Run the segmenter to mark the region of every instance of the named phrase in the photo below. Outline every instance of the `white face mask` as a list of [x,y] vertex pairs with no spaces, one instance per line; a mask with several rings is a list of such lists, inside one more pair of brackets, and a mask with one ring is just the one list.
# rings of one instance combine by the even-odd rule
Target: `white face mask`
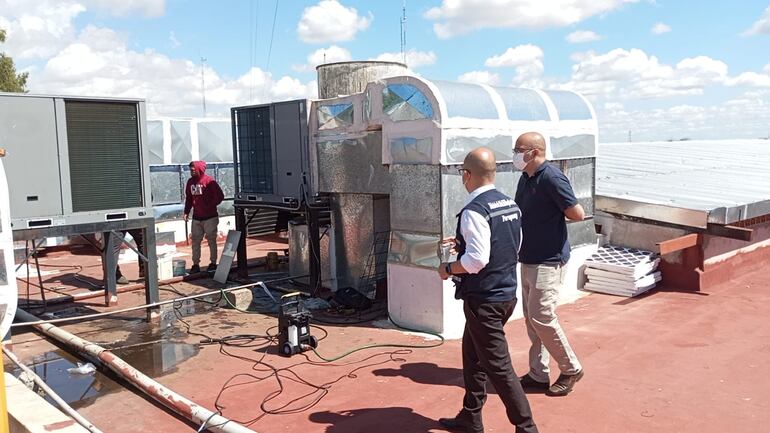
[[525,169],[528,164],[529,163],[524,161],[524,155],[529,152],[525,152],[523,153],[516,153],[514,154],[513,163],[514,166],[517,170],[522,171]]

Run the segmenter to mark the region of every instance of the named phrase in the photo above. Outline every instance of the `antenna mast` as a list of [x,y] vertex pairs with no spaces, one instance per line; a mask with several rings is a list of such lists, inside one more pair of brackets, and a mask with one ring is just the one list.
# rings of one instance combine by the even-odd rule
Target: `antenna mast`
[[405,65],[406,63],[406,24],[407,20],[406,9],[406,0],[403,0],[402,5],[402,16],[400,20],[401,28],[401,48],[402,60]]
[[205,63],[207,59],[203,57],[200,58],[201,62],[201,76],[202,96],[203,116],[206,117],[206,109],[205,86]]

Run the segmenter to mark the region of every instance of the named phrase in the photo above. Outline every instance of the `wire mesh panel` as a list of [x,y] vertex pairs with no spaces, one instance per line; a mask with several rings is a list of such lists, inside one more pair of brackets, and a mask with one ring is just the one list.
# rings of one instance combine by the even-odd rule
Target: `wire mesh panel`
[[271,147],[270,106],[263,106],[238,109],[234,111],[234,119],[236,126],[236,154],[238,159],[239,179],[240,192],[262,194],[273,194],[273,164]]

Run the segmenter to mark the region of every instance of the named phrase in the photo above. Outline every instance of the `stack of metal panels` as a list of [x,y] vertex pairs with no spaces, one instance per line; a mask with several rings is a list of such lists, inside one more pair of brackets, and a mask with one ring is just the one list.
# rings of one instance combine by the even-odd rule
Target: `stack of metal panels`
[[657,282],[661,281],[661,274],[657,269],[660,260],[654,252],[609,245],[605,245],[587,260],[585,271],[588,281],[583,288],[591,291],[629,297],[637,296],[655,287]]

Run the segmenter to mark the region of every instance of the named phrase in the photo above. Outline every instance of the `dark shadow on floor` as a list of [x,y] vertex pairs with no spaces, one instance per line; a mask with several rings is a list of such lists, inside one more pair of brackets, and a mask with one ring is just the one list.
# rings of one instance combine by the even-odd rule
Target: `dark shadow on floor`
[[434,430],[443,431],[437,421],[423,416],[406,407],[391,407],[389,408],[374,408],[335,412],[326,411],[313,413],[309,417],[310,421],[320,424],[326,424],[325,433],[392,433],[396,432],[403,433],[428,433]]
[[[374,376],[392,377],[399,376],[408,378],[417,383],[431,385],[438,385],[455,386],[460,388],[464,387],[462,372],[462,368],[452,368],[440,367],[433,363],[419,362],[417,363],[408,363],[402,364],[397,368],[378,369],[373,371]],[[496,389],[489,383],[487,390],[489,394],[496,394]]]
[[711,295],[707,293],[693,290],[674,288],[663,287],[657,287],[636,297],[628,298],[624,298],[620,301],[614,303],[614,305],[618,305],[620,306],[627,305],[644,300],[659,293],[675,293],[687,295],[693,295],[693,297],[706,297]]

